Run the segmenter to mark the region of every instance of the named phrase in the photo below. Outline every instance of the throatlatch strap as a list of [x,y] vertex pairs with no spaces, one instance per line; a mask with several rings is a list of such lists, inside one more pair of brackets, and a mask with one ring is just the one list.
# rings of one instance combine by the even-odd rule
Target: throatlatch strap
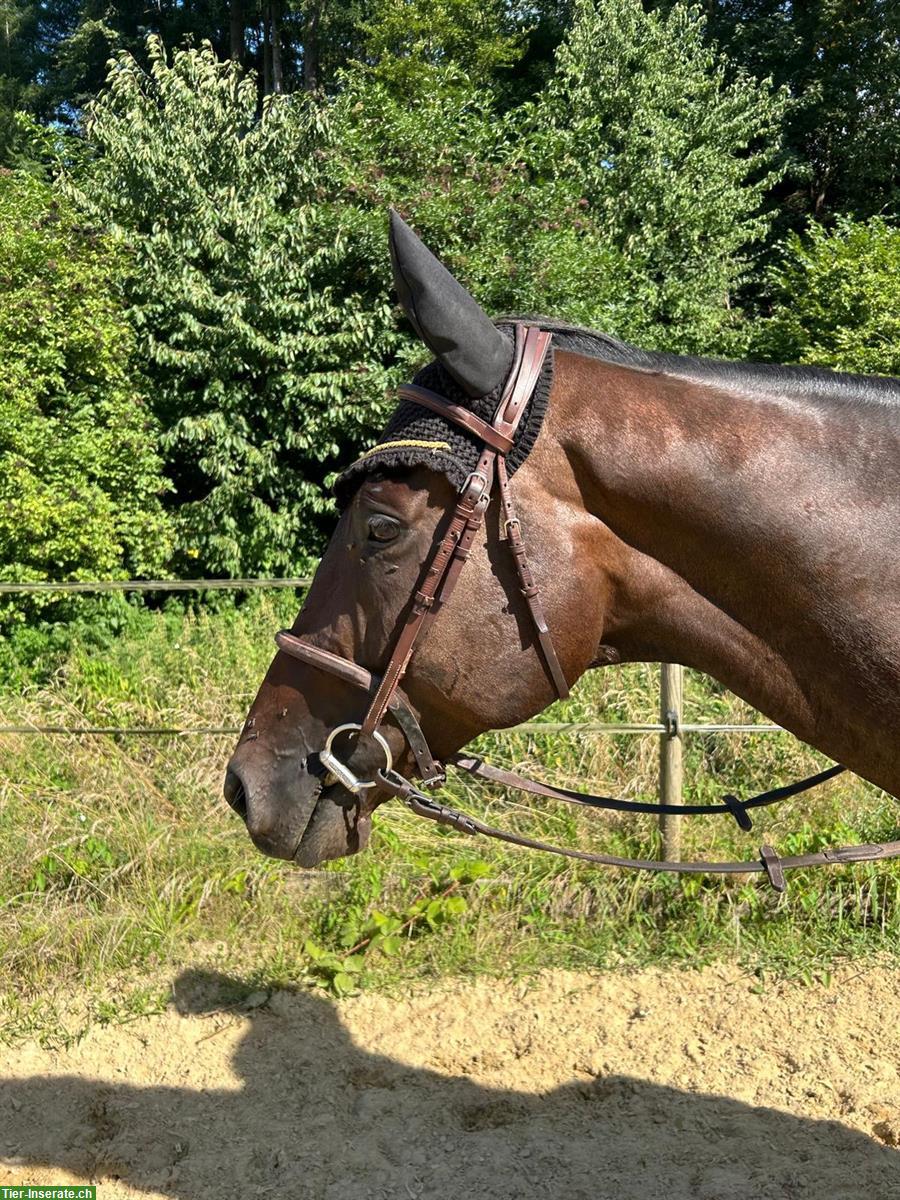
[[560,699],[566,699],[570,695],[568,684],[554,647],[551,635],[539,597],[539,591],[531,573],[521,533],[521,526],[514,510],[504,458],[499,458],[497,464],[498,483],[503,512],[506,537],[519,576],[521,593],[526,601],[545,665]]

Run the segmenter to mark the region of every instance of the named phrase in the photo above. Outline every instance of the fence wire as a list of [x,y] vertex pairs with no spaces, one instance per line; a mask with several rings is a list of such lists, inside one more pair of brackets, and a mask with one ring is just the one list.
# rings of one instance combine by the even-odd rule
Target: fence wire
[[311,577],[273,579],[200,579],[178,580],[127,580],[42,582],[10,582],[0,581],[0,594],[53,593],[94,593],[124,591],[146,592],[151,591],[242,590],[291,588],[306,588],[311,582]]
[[[0,735],[137,736],[163,737],[202,736],[232,736],[241,733],[241,726],[177,727],[147,727],[10,725],[0,727]],[[600,734],[632,734],[645,735],[667,733],[667,726],[660,724],[530,722],[505,730],[495,731],[495,735],[539,735],[569,733]],[[683,723],[679,726],[682,733],[784,733],[783,727],[770,724],[705,724]]]
[[[48,582],[0,582],[0,594],[138,592],[161,591],[175,592],[213,590],[300,589],[310,586],[311,577],[263,579],[111,580]],[[201,736],[233,736],[241,732],[241,726],[155,727],[78,726],[74,727],[30,724],[0,726],[0,735],[184,737]],[[570,733],[625,735],[663,734],[669,732],[668,727],[661,723],[531,722],[498,733],[535,735]],[[785,732],[780,726],[769,724],[698,724],[681,722],[679,728],[682,733],[774,733]]]

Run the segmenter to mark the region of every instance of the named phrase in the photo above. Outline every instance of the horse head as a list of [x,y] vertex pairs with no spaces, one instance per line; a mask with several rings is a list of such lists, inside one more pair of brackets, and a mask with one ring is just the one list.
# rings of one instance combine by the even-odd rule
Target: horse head
[[[400,774],[420,777],[422,764],[396,716],[396,704],[377,715],[376,737],[360,731],[379,677],[386,671],[439,548],[448,538],[467,481],[476,476],[485,446],[475,432],[406,400],[397,410],[379,444],[346,470],[337,485],[343,511],[285,647],[307,647],[299,659],[283,649],[276,654],[256,697],[227,770],[224,795],[243,817],[258,849],[305,866],[356,852],[367,843],[373,810],[389,796],[376,780],[388,754]],[[483,731],[516,724],[539,711],[595,661],[603,627],[604,579],[594,570],[603,534],[586,510],[567,447],[555,434],[560,387],[550,357],[536,374],[505,461],[514,480],[517,514],[529,548],[530,567],[553,638],[552,650],[542,652],[532,610],[509,547],[508,513],[493,485],[481,499],[482,508],[459,586],[435,598],[402,676],[401,708],[416,722],[435,760],[452,753]],[[455,404],[461,415],[489,423],[521,355],[521,330],[493,321],[395,213],[390,238],[395,287],[407,317],[436,360],[416,378],[421,390]],[[354,791],[330,754],[363,786]],[[329,734],[348,723],[353,729],[329,741]],[[556,686],[547,655],[555,656]]]

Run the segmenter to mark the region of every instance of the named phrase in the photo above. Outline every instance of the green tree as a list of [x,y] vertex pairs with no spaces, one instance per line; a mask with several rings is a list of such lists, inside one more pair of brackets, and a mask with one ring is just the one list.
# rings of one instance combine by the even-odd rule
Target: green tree
[[900,376],[900,241],[900,228],[878,217],[858,224],[842,217],[831,230],[813,222],[806,236],[791,235],[782,262],[769,277],[774,300],[771,316],[757,324],[755,350],[760,356],[778,361],[824,366],[847,371]]
[[[453,64],[432,71],[429,86],[413,97],[393,79],[385,81],[379,73],[358,69],[344,77],[342,90],[330,113],[334,135],[325,159],[329,194],[343,221],[353,226],[348,267],[354,273],[387,276],[386,211],[393,204],[414,221],[417,232],[491,312],[537,309],[549,299],[543,281],[543,255],[570,217],[568,190],[534,172],[534,156],[538,148],[528,107],[498,113],[491,92],[478,88]],[[407,344],[411,355],[421,355],[421,347],[414,342]]]
[[[571,188],[584,212],[576,243],[590,242],[586,228],[595,227],[620,259],[620,273],[614,281],[603,277],[603,257],[590,252],[583,257],[581,292],[587,301],[592,278],[599,292],[593,309],[580,300],[577,313],[596,322],[609,312],[605,324],[638,341],[684,351],[718,351],[727,343],[730,312],[755,250],[767,232],[772,215],[763,211],[764,194],[779,176],[779,129],[786,98],[742,72],[730,80],[727,62],[706,44],[704,19],[698,9],[677,5],[667,16],[643,10],[638,0],[577,0],[574,23],[558,54],[556,74],[538,107],[539,125],[548,131],[542,170]],[[548,272],[577,269],[577,244],[569,255],[548,262]]]
[[360,445],[384,404],[384,368],[398,340],[391,318],[386,272],[355,272],[346,230],[327,200],[322,167],[330,137],[328,112],[302,97],[272,97],[258,119],[256,84],[236,64],[219,61],[211,48],[175,52],[170,63],[158,40],[151,41],[149,72],[128,55],[118,57],[107,90],[87,111],[86,130],[95,158],[74,189],[84,210],[109,227],[130,251],[132,268],[127,283],[131,319],[151,383],[152,405],[164,429],[162,444],[175,491],[181,569],[196,568],[229,574],[299,570],[320,545],[330,501],[322,483],[353,445]]
[[[157,427],[134,380],[132,334],[122,315],[116,280],[122,264],[104,240],[78,224],[45,183],[27,174],[1,170],[0,175],[0,571],[6,580],[110,578],[157,574],[166,564],[171,541],[159,497],[165,486],[155,446]],[[38,598],[3,606],[0,620],[8,621],[42,609]]]
[[334,194],[346,212],[357,209],[354,252],[383,258],[383,209],[393,202],[491,311],[549,312],[649,344],[683,350],[719,351],[732,344],[733,300],[771,218],[760,210],[764,191],[777,171],[778,124],[785,99],[745,76],[729,84],[722,60],[704,44],[703,22],[695,10],[679,9],[668,17],[644,13],[638,0],[600,0],[578,4],[573,27],[557,55],[556,73],[539,100],[505,110],[493,92],[475,84],[456,64],[432,65],[425,88],[406,87],[390,70],[358,68],[344,76],[334,115],[335,137],[328,156]]
[[521,57],[523,47],[521,34],[513,12],[505,0],[439,0],[425,3],[421,0],[371,0],[370,12],[360,27],[363,38],[363,56],[377,78],[416,96],[426,91],[435,83],[446,85],[445,67],[453,63],[476,88],[492,87],[499,73]]
[[167,57],[158,40],[151,40],[149,71],[128,54],[117,58],[106,92],[88,109],[85,129],[93,157],[75,191],[90,219],[105,223],[130,250],[129,311],[149,376],[177,510],[181,566],[231,573],[298,570],[319,547],[329,520],[328,475],[369,439],[386,406],[385,391],[423,352],[391,307],[385,236],[387,205],[395,204],[491,312],[546,312],[646,342],[686,350],[719,350],[729,333],[729,297],[742,278],[751,244],[767,227],[758,210],[769,158],[755,147],[775,129],[780,101],[747,80],[727,86],[719,60],[704,45],[697,15],[645,16],[637,0],[583,3],[544,98],[509,108],[496,91],[477,85],[455,61],[430,63],[425,85],[414,88],[377,56],[343,74],[336,98],[272,96],[258,115],[255,81],[207,47]]
[[[734,61],[759,78],[769,77],[788,88],[794,101],[786,115],[785,138],[791,158],[791,171],[775,196],[782,210],[780,226],[798,226],[809,213],[821,220],[837,212],[853,213],[858,219],[881,212],[897,214],[900,197],[900,110],[896,101],[900,90],[900,6],[893,0],[713,0],[705,0],[709,37]],[[664,0],[663,8],[679,7],[684,0]]]

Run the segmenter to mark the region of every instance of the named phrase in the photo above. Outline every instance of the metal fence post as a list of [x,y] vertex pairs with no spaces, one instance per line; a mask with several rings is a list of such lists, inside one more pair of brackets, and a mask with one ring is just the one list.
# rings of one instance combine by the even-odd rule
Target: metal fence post
[[[683,750],[681,726],[683,701],[683,666],[675,664],[662,664],[660,680],[660,722],[667,728],[660,738],[659,798],[661,803],[679,805],[683,803],[682,791],[683,775]],[[662,814],[660,820],[664,859],[681,861],[681,816]]]

